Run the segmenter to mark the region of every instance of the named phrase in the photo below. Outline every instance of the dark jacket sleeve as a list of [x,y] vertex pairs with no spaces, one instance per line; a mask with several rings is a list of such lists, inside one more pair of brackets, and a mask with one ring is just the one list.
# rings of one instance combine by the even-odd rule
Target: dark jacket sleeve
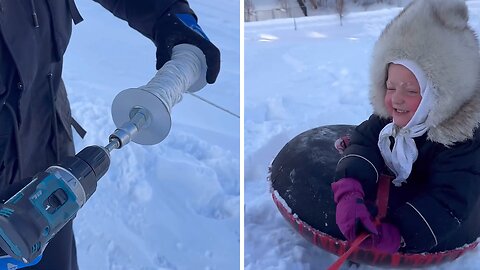
[[434,159],[428,173],[428,184],[426,190],[393,212],[394,223],[397,225],[406,244],[406,252],[423,252],[428,251],[446,240],[459,229],[463,221],[474,211],[480,195],[480,144],[477,139],[466,142],[439,152]]
[[388,122],[387,120],[380,119],[377,115],[372,115],[369,119],[360,124],[351,135],[350,144],[344,151],[344,155],[339,161],[336,169],[335,180],[347,177],[356,179],[360,181],[365,192],[368,197],[376,196],[376,187],[379,175],[383,169],[385,165],[377,144],[378,142],[379,133]]
[[173,8],[176,13],[188,13],[196,16],[190,8],[186,0],[94,0],[111,12],[117,17],[128,22],[130,26],[154,42],[155,28],[162,26],[156,25],[157,20],[167,11]]

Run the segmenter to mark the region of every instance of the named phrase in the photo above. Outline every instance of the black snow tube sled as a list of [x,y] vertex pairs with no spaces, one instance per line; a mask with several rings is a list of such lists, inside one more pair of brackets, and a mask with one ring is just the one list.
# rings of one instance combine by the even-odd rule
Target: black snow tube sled
[[[312,129],[298,135],[285,145],[272,162],[269,172],[269,179],[271,183],[272,197],[281,214],[293,227],[296,231],[313,244],[331,253],[340,256],[348,250],[350,246],[337,227],[335,219],[335,204],[333,198],[333,193],[330,186],[334,179],[336,165],[341,156],[335,145],[335,140],[351,133],[355,126],[345,125],[331,125]],[[454,260],[477,246],[478,240],[458,248],[434,253],[422,253],[418,254],[398,252],[394,254],[387,254],[371,250],[356,249],[347,259],[356,263],[385,267],[397,267],[402,268],[425,267]]]

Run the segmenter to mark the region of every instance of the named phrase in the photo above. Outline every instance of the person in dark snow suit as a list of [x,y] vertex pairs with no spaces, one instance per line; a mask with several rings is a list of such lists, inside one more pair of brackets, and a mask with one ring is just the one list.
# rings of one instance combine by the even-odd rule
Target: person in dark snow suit
[[[468,12],[465,2],[460,0],[414,0],[385,28],[374,48],[370,71],[371,81],[370,98],[375,114],[359,125],[351,135],[351,140],[337,166],[335,180],[332,186],[336,205],[336,219],[338,227],[348,241],[352,241],[364,230],[372,236],[361,245],[365,248],[390,253],[398,251],[409,253],[433,252],[451,250],[475,242],[480,235],[480,113],[480,64],[479,47],[476,35],[468,25]],[[370,206],[376,199],[379,179],[382,173],[392,175],[386,217],[379,223],[374,223],[375,212]]]
[[[65,158],[74,154],[74,147],[72,137],[72,125],[82,134],[82,129],[72,118],[64,83],[61,78],[63,58],[72,30],[72,19],[76,24],[82,20],[73,0],[40,1],[36,0],[24,1],[0,0],[0,185],[0,198],[3,202],[28,183],[30,177]],[[190,43],[200,48],[206,56],[207,64],[207,83],[214,83],[220,69],[220,52],[206,37],[196,23],[196,16],[185,0],[95,0],[116,16],[128,22],[130,26],[154,42],[157,47],[157,69],[170,59],[173,45],[184,43]],[[74,237],[72,230],[72,222],[69,222],[49,244],[43,254],[42,260],[37,265],[24,269],[53,270],[78,270]],[[188,14],[194,23],[189,25],[179,18],[175,14]]]

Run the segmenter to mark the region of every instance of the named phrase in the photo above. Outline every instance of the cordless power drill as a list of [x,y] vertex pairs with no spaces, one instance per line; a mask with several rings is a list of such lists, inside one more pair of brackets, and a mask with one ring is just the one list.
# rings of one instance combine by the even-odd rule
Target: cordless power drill
[[[201,89],[206,85],[206,61],[202,51],[193,45],[181,44],[173,48],[172,59],[161,68],[150,82],[143,86],[122,91],[116,96],[112,105],[112,116],[117,128],[114,133],[110,135],[109,144],[104,147],[98,146],[91,146],[87,147],[74,156],[68,158],[58,165],[52,166],[32,178],[31,182],[0,206],[0,248],[13,258],[19,261],[29,265],[38,261],[48,243],[69,221],[75,217],[78,211],[95,192],[99,179],[107,172],[110,164],[110,152],[116,149],[120,149],[131,141],[145,145],[151,145],[159,143],[168,135],[171,125],[171,119],[170,112],[173,106],[182,99],[182,94],[186,92],[192,93]],[[0,257],[0,267],[2,262],[2,257]]]
[[80,151],[76,156],[67,158],[62,164],[50,167],[45,171],[34,176],[29,184],[0,206],[0,248],[16,259],[25,262],[30,262],[41,255],[49,240],[69,221],[76,216],[77,212],[96,190],[97,182],[108,170],[110,162],[109,152],[105,148],[97,146],[90,146]]
[[48,243],[69,221],[75,217],[77,212],[95,192],[99,179],[107,172],[110,164],[110,151],[121,148],[132,140],[142,128],[148,130],[151,114],[146,108],[135,107],[130,110],[130,119],[109,136],[109,145],[104,147],[96,146],[88,146],[72,157],[67,158],[59,164],[50,167],[44,171],[34,176],[28,184],[0,206],[0,248],[13,258],[24,263],[30,263],[36,260],[43,252]]

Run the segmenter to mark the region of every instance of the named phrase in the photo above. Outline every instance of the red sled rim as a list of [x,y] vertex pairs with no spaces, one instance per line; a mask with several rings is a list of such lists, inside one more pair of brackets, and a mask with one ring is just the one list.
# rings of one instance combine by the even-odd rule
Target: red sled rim
[[[407,268],[416,267],[426,267],[452,261],[456,259],[468,251],[475,249],[478,244],[478,240],[461,248],[447,251],[432,253],[411,254],[398,252],[393,254],[382,253],[377,251],[360,249],[353,251],[348,260],[361,264],[365,264],[375,266]],[[282,215],[290,224],[296,230],[306,239],[313,244],[330,253],[340,256],[348,250],[350,246],[346,241],[335,238],[312,227],[303,221],[294,214],[282,203],[283,199],[279,196],[277,192],[272,191],[272,197],[277,207]]]

